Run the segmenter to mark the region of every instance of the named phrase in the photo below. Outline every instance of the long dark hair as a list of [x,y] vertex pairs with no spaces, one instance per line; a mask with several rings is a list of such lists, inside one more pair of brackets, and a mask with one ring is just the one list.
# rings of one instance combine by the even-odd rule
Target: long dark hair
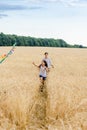
[[44,59],[43,62],[44,62],[46,67],[48,67],[48,65],[46,61]]

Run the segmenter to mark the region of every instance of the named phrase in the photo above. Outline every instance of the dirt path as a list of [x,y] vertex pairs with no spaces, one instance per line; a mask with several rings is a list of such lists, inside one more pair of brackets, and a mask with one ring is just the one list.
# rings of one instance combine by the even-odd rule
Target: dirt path
[[33,121],[29,124],[32,124],[29,126],[29,130],[38,130],[36,129],[41,130],[48,130],[48,128],[46,126],[46,112],[47,100],[48,94],[47,93],[47,89],[46,82],[43,86],[42,84],[39,86],[39,90],[37,96],[36,102],[35,102],[33,107],[32,108],[32,114],[31,118],[33,119],[29,119]]

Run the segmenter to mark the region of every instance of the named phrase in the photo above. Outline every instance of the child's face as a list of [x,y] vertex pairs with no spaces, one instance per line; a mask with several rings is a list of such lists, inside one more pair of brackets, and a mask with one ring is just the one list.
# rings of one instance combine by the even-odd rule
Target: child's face
[[48,56],[48,54],[45,54],[45,58],[49,57]]

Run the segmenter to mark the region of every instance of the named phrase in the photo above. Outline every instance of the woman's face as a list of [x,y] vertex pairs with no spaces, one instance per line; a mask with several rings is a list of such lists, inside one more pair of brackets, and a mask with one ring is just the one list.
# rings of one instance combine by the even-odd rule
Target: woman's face
[[45,64],[42,60],[42,65],[45,66]]

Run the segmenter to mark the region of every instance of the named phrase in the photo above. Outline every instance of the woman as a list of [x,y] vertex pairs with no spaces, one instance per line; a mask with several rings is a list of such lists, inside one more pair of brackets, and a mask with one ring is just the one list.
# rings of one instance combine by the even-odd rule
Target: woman
[[40,69],[40,71],[39,75],[41,83],[44,84],[45,79],[46,81],[47,76],[48,66],[46,61],[44,59],[41,64],[39,66],[37,65],[33,62],[33,66],[34,65]]

